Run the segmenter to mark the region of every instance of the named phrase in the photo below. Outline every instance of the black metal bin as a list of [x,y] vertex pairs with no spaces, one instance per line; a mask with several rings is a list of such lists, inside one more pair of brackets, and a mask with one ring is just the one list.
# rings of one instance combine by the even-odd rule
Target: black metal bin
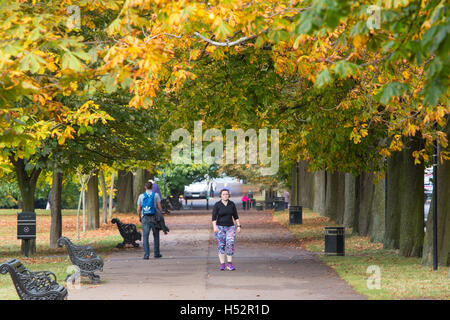
[[302,206],[290,206],[289,209],[289,222],[291,225],[298,224],[302,224]]
[[345,254],[345,227],[325,227],[325,255],[329,255],[344,256]]

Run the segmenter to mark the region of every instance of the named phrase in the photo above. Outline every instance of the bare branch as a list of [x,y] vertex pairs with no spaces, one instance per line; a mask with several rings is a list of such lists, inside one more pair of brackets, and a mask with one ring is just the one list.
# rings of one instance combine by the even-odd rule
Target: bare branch
[[270,28],[266,28],[266,29],[259,33],[258,34],[249,36],[243,37],[235,41],[229,42],[230,41],[223,42],[219,42],[211,40],[202,35],[198,32],[194,32],[194,35],[203,40],[215,46],[224,47],[229,47],[237,45],[241,43],[255,38],[262,34],[267,32]]

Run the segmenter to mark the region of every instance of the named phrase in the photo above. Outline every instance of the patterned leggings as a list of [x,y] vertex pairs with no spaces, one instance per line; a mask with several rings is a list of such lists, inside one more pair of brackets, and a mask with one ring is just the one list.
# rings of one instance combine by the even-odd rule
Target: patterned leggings
[[219,232],[215,232],[215,236],[217,240],[218,246],[218,253],[221,254],[225,254],[225,248],[227,248],[227,254],[228,256],[232,256],[234,252],[234,245],[236,234],[236,230],[235,226],[217,226],[219,230]]

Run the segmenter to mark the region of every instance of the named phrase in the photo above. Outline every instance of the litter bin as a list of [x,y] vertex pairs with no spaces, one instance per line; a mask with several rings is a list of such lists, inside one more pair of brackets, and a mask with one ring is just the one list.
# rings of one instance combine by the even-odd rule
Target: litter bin
[[29,248],[30,244],[30,240],[36,239],[36,212],[21,212],[17,214],[17,239],[21,239],[24,240],[24,246],[25,256],[28,257]]
[[291,225],[298,224],[302,224],[302,206],[290,206],[289,209],[289,222]]
[[283,211],[285,210],[284,197],[277,197],[274,199],[275,207],[275,211]]
[[345,227],[325,227],[325,255],[330,255],[345,256]]
[[258,211],[262,211],[263,209],[263,204],[261,203],[256,203],[256,210]]

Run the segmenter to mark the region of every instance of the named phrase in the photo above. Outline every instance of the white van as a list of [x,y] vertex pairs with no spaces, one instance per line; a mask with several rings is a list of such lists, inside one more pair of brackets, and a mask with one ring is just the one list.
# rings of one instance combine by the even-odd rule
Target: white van
[[207,181],[203,181],[201,182],[197,182],[193,183],[188,186],[185,186],[184,191],[184,199],[188,200],[189,199],[206,199],[208,195],[208,191],[210,190],[210,183],[206,182]]

